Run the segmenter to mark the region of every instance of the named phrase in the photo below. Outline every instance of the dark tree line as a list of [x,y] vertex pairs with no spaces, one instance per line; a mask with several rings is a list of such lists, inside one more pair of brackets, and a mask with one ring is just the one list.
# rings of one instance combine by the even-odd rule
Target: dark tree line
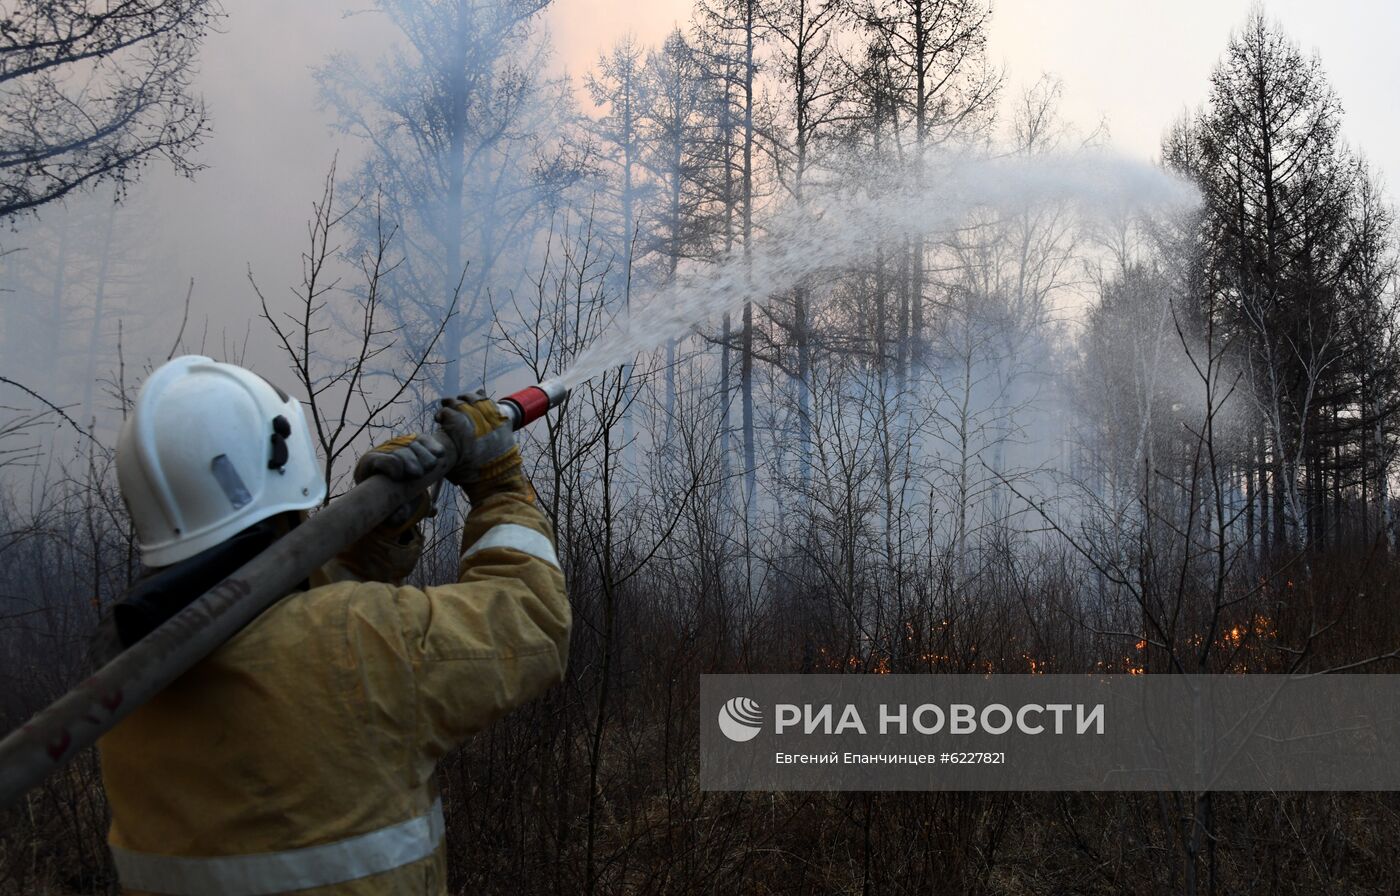
[[1221,346],[1231,378],[1229,475],[1240,537],[1263,553],[1285,558],[1301,551],[1392,540],[1390,487],[1400,406],[1400,357],[1396,353],[1396,261],[1393,216],[1373,170],[1341,138],[1342,110],[1318,59],[1307,55],[1258,10],[1232,39],[1211,80],[1210,99],[1201,112],[1178,123],[1164,145],[1165,162],[1200,186],[1204,204],[1185,232],[1158,249],[1177,270],[1163,279],[1135,268],[1120,274],[1105,294],[1105,311],[1132,294],[1149,297],[1146,312],[1168,292],[1174,321],[1198,345],[1208,336]]

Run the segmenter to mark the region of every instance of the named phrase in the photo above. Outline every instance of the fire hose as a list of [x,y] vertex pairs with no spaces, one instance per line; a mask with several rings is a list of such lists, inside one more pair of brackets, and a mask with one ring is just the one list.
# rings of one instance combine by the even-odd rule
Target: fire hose
[[[0,809],[6,808],[189,669],[219,648],[269,607],[297,588],[309,575],[366,534],[412,497],[440,482],[457,461],[451,440],[442,438],[447,451],[434,468],[416,481],[396,482],[382,476],[371,477],[328,505],[127,649],[0,741]],[[530,424],[567,398],[568,390],[558,381],[545,381],[502,398],[497,406],[516,431]]]

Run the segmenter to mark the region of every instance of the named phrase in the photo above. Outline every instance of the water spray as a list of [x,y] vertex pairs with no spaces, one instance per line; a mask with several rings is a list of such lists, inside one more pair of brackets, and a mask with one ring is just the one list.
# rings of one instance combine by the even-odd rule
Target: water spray
[[674,339],[682,339],[724,313],[738,313],[748,304],[758,308],[826,271],[840,271],[873,256],[875,247],[912,237],[942,233],[962,225],[974,211],[1012,217],[1031,207],[1062,206],[1092,218],[1146,210],[1179,211],[1199,203],[1199,195],[1192,183],[1154,166],[1103,153],[996,158],[939,153],[924,159],[930,182],[922,186],[909,184],[901,172],[873,172],[805,193],[804,202],[778,208],[765,219],[760,237],[722,257],[681,268],[669,284],[598,337],[555,380],[568,388]]

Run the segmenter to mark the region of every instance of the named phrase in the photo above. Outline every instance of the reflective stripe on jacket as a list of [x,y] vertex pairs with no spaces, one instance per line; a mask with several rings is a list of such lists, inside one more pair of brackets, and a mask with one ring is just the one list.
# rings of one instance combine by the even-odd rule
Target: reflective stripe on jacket
[[445,869],[432,775],[437,759],[472,734],[562,679],[571,617],[550,529],[542,514],[526,498],[510,494],[494,496],[472,512],[466,521],[459,583],[422,589],[371,582],[336,582],[291,595],[103,737],[98,745],[113,819],[109,839],[127,892],[245,896],[294,890],[302,896],[445,893]]
[[198,858],[140,853],[112,846],[114,862],[123,885],[130,890],[196,896],[247,896],[294,891],[377,875],[431,856],[442,840],[444,829],[441,802],[437,800],[428,814],[378,830],[326,844],[273,853]]

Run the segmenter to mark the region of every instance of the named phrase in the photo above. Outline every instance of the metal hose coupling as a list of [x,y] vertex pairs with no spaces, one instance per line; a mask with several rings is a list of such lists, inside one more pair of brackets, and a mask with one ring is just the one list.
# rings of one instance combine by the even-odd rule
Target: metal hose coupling
[[502,414],[512,422],[512,429],[518,430],[540,418],[551,409],[560,405],[570,395],[570,389],[558,380],[550,379],[528,387],[505,397],[498,402],[498,407]]

